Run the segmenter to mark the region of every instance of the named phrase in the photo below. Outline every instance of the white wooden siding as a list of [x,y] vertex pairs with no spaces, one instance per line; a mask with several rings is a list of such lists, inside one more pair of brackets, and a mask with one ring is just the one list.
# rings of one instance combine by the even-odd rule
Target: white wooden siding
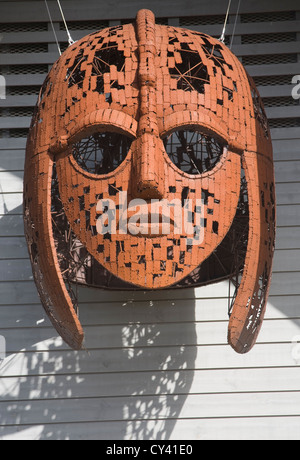
[[[132,440],[139,439],[195,440],[200,439],[300,439],[300,330],[300,124],[300,105],[267,108],[269,120],[287,120],[286,127],[272,129],[274,152],[277,201],[277,235],[273,277],[266,318],[257,344],[249,354],[242,356],[236,354],[227,344],[227,304],[228,286],[225,282],[203,288],[149,293],[111,292],[82,288],[80,292],[80,316],[86,335],[86,351],[72,352],[56,334],[41,306],[33,280],[24,237],[22,214],[22,190],[25,138],[14,137],[17,132],[7,131],[0,140],[0,334],[6,341],[6,358],[0,362],[0,440],[35,439],[41,440],[78,439]],[[299,1],[262,0],[242,2],[241,13],[237,26],[234,52],[240,56],[296,54],[299,61],[288,64],[276,64],[249,66],[248,71],[255,77],[299,75],[300,30]],[[0,53],[0,73],[12,65],[52,64],[57,57],[51,31],[28,32],[1,32],[2,24],[48,22],[42,1],[0,1],[0,47],[16,43],[49,43],[49,53],[16,54]],[[69,21],[93,20],[101,14],[101,20],[118,20],[135,16],[136,1],[119,2],[115,10],[109,10],[106,2],[91,0],[84,2],[64,0],[66,16]],[[139,7],[152,7],[159,17],[168,17],[172,11],[171,24],[179,24],[179,17],[224,14],[224,1],[190,1],[188,10],[184,1],[161,1],[139,1]],[[291,43],[263,43],[241,44],[242,34],[297,32],[297,39]],[[8,88],[41,85],[46,74],[8,74],[7,79]],[[298,11],[291,20],[262,22],[246,22],[247,14]],[[0,130],[28,129],[30,116],[0,116]],[[0,108],[33,107],[36,97],[32,95],[8,96],[5,101],[0,100]],[[291,83],[259,86],[262,97],[290,97]],[[190,26],[216,36],[220,30],[219,25]],[[60,21],[54,2],[49,1],[56,22]],[[76,39],[88,32],[76,30],[72,34]],[[58,31],[60,41],[66,41],[65,31]],[[234,19],[231,15],[228,31],[232,31]]]

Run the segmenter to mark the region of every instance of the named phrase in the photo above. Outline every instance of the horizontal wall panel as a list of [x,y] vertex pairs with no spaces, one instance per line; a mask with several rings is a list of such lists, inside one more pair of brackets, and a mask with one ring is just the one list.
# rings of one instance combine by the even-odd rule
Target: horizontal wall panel
[[290,98],[292,93],[293,86],[291,83],[291,85],[263,86],[261,86],[257,85],[257,88],[262,98],[286,97]]
[[33,281],[25,282],[5,282],[1,281],[0,284],[1,295],[0,298],[0,305],[13,304],[11,305],[17,304],[40,303],[39,297],[35,285]]
[[15,193],[3,193],[1,197],[0,206],[0,219],[2,215],[10,213],[11,214],[22,214],[23,210],[23,192],[19,191],[21,192]]
[[[200,321],[228,321],[228,301],[227,297],[221,298],[216,298],[212,303],[210,299],[201,298],[185,300],[184,305],[181,300],[159,300],[155,301],[151,300],[124,302],[122,300],[116,301],[101,302],[102,294],[100,289],[98,302],[87,303],[83,301],[79,303],[79,311],[80,321],[85,325],[101,324],[102,325],[128,325],[133,323],[142,324],[180,322],[182,323]],[[7,328],[26,328],[31,327],[34,329],[37,325],[50,326],[50,322],[47,317],[40,303],[30,304],[10,305],[0,305],[1,323],[6,325]],[[289,317],[296,319],[300,318],[299,304],[300,296],[274,296],[270,295],[266,312],[266,319],[285,319]]]
[[[101,325],[87,326],[83,325],[85,334],[85,348],[90,349],[117,349],[128,350],[135,349],[138,355],[138,349],[143,348],[183,347],[215,345],[226,345],[228,321],[205,322],[191,323],[156,323],[145,325],[141,324],[119,325]],[[279,320],[265,320],[258,339],[258,343],[292,343],[295,337],[299,337],[300,327],[300,320],[277,319]],[[7,348],[7,353],[12,353],[19,350],[32,350],[32,328],[18,328],[6,329],[0,328],[0,334],[6,338]],[[34,337],[37,342],[47,341],[57,334],[52,327],[47,327],[39,324],[35,329]]]
[[24,166],[25,158],[25,147],[21,149],[0,149],[0,172],[11,171],[18,171],[23,170]]
[[300,286],[297,286],[299,279],[299,273],[295,272],[296,273],[290,272],[282,272],[280,273],[273,273],[272,277],[272,281],[270,291],[270,295],[300,295]]
[[[275,163],[275,181],[279,183],[300,182],[300,158],[296,161],[282,161]],[[300,185],[298,190],[300,191]],[[299,151],[299,155],[300,157],[300,152]]]
[[[2,378],[7,377],[46,376],[51,375],[55,386],[55,376],[60,375],[80,377],[80,374],[91,373],[111,374],[111,379],[121,377],[123,373],[140,372],[153,372],[162,371],[164,375],[171,371],[180,371],[184,369],[204,370],[211,369],[235,369],[237,373],[242,369],[248,369],[259,368],[267,370],[271,368],[286,368],[299,366],[299,362],[293,358],[293,351],[297,345],[293,341],[292,336],[290,343],[270,344],[259,344],[246,355],[237,355],[229,345],[166,347],[158,347],[134,349],[94,349],[75,352],[62,346],[62,340],[55,335],[50,335],[46,342],[38,342],[38,333],[33,333],[31,351],[20,350],[12,354],[8,354],[1,366],[1,372]],[[132,390],[136,390],[133,385]]]
[[300,104],[299,106],[281,107],[274,107],[268,108],[269,107],[265,107],[266,113],[269,119],[276,118],[300,118]]
[[[298,32],[300,29],[300,21],[281,21],[279,22],[268,22],[252,23],[236,24],[235,29],[235,35],[237,36],[245,34],[260,34],[271,33],[294,32]],[[21,32],[13,33],[7,32],[3,33],[2,44],[35,43],[38,41],[40,43],[54,43],[53,31],[37,32],[32,32]],[[183,26],[187,28],[209,34],[214,36],[221,35],[222,24],[215,24],[208,25],[205,24],[201,25],[197,25]],[[71,21],[68,26],[72,34],[72,39],[77,40],[94,31],[99,30],[94,27],[88,28],[78,31],[73,29]],[[56,31],[57,37],[59,42],[66,42],[66,35],[65,31]],[[227,34],[231,35],[235,25],[229,23],[226,30]],[[240,47],[235,45],[233,48],[233,52],[239,51]],[[288,48],[286,52],[290,52]]]
[[0,108],[3,107],[32,107],[36,105],[37,101],[37,96],[11,96],[9,95],[6,100],[2,100],[0,104]]
[[[271,130],[271,136],[273,143],[279,140],[283,140],[290,141],[290,140],[294,141],[298,139],[299,139],[300,133],[300,128],[298,127],[291,127],[283,129],[278,128],[274,129]],[[290,144],[288,143],[287,142],[287,146]],[[288,150],[288,146],[286,149],[287,150]]]
[[[85,335],[85,347],[90,350],[95,349],[129,349],[130,354],[132,349],[142,349],[150,347],[161,347],[192,346],[223,345],[227,344],[227,337],[228,317],[224,320],[208,321],[188,322],[184,310],[181,313],[181,322],[155,322],[155,315],[149,316],[151,323],[142,324],[143,315],[135,314],[137,323],[129,322],[130,311],[127,316],[124,311],[122,316],[124,324],[114,325],[106,325],[102,324],[88,325],[84,323],[84,316],[86,307],[80,307],[80,311],[83,311],[83,317],[80,316]],[[57,333],[44,317],[43,310],[35,308],[36,316],[31,314],[32,322],[30,327],[24,325],[24,322],[17,322],[13,327],[4,329],[0,328],[1,335],[6,338],[8,354],[25,349],[30,352],[33,342],[46,342]],[[299,342],[299,328],[300,322],[299,318],[294,318],[292,322],[285,318],[270,319],[266,318],[257,343],[292,343],[297,336]],[[102,321],[102,309],[100,305],[94,319],[95,323]],[[226,299],[223,299],[223,319],[226,315]],[[14,307],[12,307],[12,324],[15,317]],[[273,310],[271,304],[268,310]],[[24,312],[29,308],[24,306]],[[3,307],[0,307],[1,312]]]
[[300,272],[300,249],[296,250],[297,249],[292,249],[288,250],[278,250],[275,254],[273,264],[273,271],[275,272],[286,271],[296,271]]
[[2,282],[9,281],[28,281],[33,279],[32,271],[30,262],[27,256],[27,259],[24,259],[21,266],[19,260],[9,259],[0,260],[0,278]]
[[[108,346],[112,348],[120,346],[127,347],[154,346],[158,347],[173,346],[208,345],[227,344],[227,321],[221,322],[207,322],[191,324],[172,324],[174,323],[147,326],[139,325],[126,326],[122,328],[122,336],[119,335],[119,329],[112,326],[95,327],[87,326],[85,330],[90,329],[87,331],[86,344],[87,348],[98,347],[106,348]],[[300,320],[289,321],[287,320],[266,320],[263,325],[261,332],[258,339],[258,343],[266,343],[291,342],[295,336],[299,335],[300,325]]]
[[31,117],[1,117],[1,129],[7,129],[24,128],[29,129],[31,121]]
[[[25,138],[8,138],[6,139],[0,138],[0,150],[8,150],[25,149],[26,147],[26,143],[27,139]],[[1,154],[2,156],[2,151]]]
[[[235,40],[239,40],[239,36],[246,34],[254,34],[252,35],[271,33],[294,32],[298,32],[300,28],[299,21],[281,21],[279,22],[263,22],[236,24],[232,23],[228,23],[226,29],[226,35],[231,37],[234,30],[234,36]],[[185,24],[183,27],[217,37],[220,37],[223,24],[200,24],[195,25],[191,24],[187,26]],[[233,45],[232,50],[234,53],[238,50],[240,50],[240,45]],[[195,17],[195,22],[197,20]]]
[[45,64],[52,65],[58,58],[57,52],[53,53],[26,53],[6,54],[2,53],[1,56],[0,65],[5,66],[18,65],[27,64],[25,65],[40,64],[38,65]]
[[28,258],[28,252],[26,242],[24,237],[0,237],[0,249],[1,259],[12,259],[16,258],[21,259]]
[[276,249],[299,249],[300,243],[300,226],[296,227],[290,227],[286,226],[288,227],[281,227],[276,229],[276,236],[275,245]]
[[[176,346],[219,345],[223,345],[227,343],[227,322],[205,323],[174,323],[143,325],[136,324],[126,325],[104,325],[84,326],[85,336],[85,347],[88,349],[103,349],[107,348],[112,349],[124,349],[156,347]],[[30,350],[32,345],[32,332],[31,328],[13,329],[4,329],[0,328],[0,335],[5,336],[7,343],[7,352],[9,353],[23,349]],[[46,327],[40,325],[35,328],[35,336],[38,342],[46,341],[53,336],[57,335],[55,331],[52,327]],[[282,331],[277,341],[287,342],[286,337],[288,334],[290,340],[297,330],[297,324],[287,330]],[[269,337],[267,326],[265,326],[265,338]],[[274,326],[282,326],[279,319]]]
[[35,328],[41,325],[51,327],[51,323],[46,314],[40,302],[36,304],[31,303],[29,304],[20,304],[14,305],[0,306],[0,311],[1,319],[0,323],[5,324],[7,328],[32,328],[32,333],[34,337],[35,332]]
[[[273,147],[274,161],[288,161],[299,160],[300,156],[300,148],[298,139],[280,140],[274,140],[274,129],[272,133],[273,141]],[[300,134],[300,127],[299,129],[299,136]],[[279,130],[282,131],[284,130]]]
[[287,182],[289,183],[282,183],[276,184],[276,195],[277,205],[279,205],[300,204],[300,196],[299,194],[300,182],[291,182],[293,183]]
[[196,422],[192,419],[178,420],[175,425],[174,420],[129,422],[125,421],[103,422],[86,422],[84,433],[80,422],[64,423],[51,423],[36,425],[22,425],[18,427],[0,427],[1,440],[25,440],[29,439],[52,440],[102,440],[107,441],[120,440],[120,434],[125,441],[143,440],[148,434],[150,439],[168,439],[169,433],[172,433],[172,440],[176,441],[203,440],[236,440],[238,432],[239,440],[294,440],[293,433],[300,431],[300,417],[275,416],[264,418],[260,417],[228,418],[207,418]]
[[[16,44],[23,43],[21,44],[30,43],[34,44],[38,43],[51,43],[55,44],[55,38],[53,33],[51,29],[51,31],[39,32],[17,32],[12,33],[8,32],[4,33],[3,34],[2,44]],[[77,41],[92,31],[89,30],[83,31],[74,31],[73,29],[72,34],[72,38]],[[66,32],[57,30],[56,33],[59,43],[63,43],[67,42]],[[71,24],[70,24],[68,29],[72,30]],[[297,29],[297,22],[295,26]]]
[[[93,326],[95,324],[108,325],[129,325],[133,323],[140,324],[165,323],[192,323],[196,321],[228,321],[228,316],[227,312],[228,302],[227,297],[216,299],[213,305],[210,299],[186,299],[184,303],[181,299],[177,300],[151,300],[151,295],[147,293],[147,300],[131,301],[123,302],[121,293],[119,296],[119,301],[113,300],[109,300],[109,293],[107,293],[108,302],[102,303],[102,291],[98,290],[98,302],[87,303],[82,301],[79,306],[79,313],[81,324]],[[1,317],[5,320],[4,324],[10,329],[13,324],[16,328],[21,327],[36,327],[36,321],[39,321],[42,312],[40,304],[34,305],[30,304],[14,305],[4,305],[0,306]],[[271,307],[270,316],[280,318],[275,308]],[[17,321],[18,316],[22,316],[23,313],[24,321]],[[44,327],[51,324],[47,322],[41,325]],[[168,292],[170,297],[171,291]]]
[[[23,171],[16,171],[12,173],[10,172],[0,172],[0,182],[2,190],[1,189],[2,193],[22,193],[23,191]],[[22,167],[23,165],[24,164],[19,165]]]
[[265,65],[261,66],[261,65],[246,66],[246,68],[248,72],[252,77],[259,76],[285,75],[288,73],[287,72],[292,75],[298,75],[299,73],[299,64],[294,63],[296,64],[279,64]]
[[[184,394],[188,387],[190,394],[222,393],[231,394],[237,389],[244,393],[265,392],[278,392],[297,391],[300,374],[300,367],[285,369],[285,379],[280,368],[271,368],[267,370],[265,380],[264,369],[241,369],[238,374],[235,369],[223,370],[209,370],[205,371],[181,370],[180,374],[176,371],[168,371],[166,378],[168,385],[162,385],[161,395],[172,394],[175,387],[177,394]],[[143,388],[145,381],[152,382],[145,388],[142,396],[150,396],[157,391],[157,387],[163,380],[159,372],[145,372],[116,374],[116,378],[112,379],[110,374],[80,374],[84,385],[76,385],[76,375],[70,376],[58,375],[55,380],[55,385],[60,389],[58,397],[70,399],[70,386],[73,385],[72,398],[84,398],[88,393],[91,398],[132,396],[132,379],[135,383],[135,387]],[[6,377],[0,387],[0,397],[13,401],[16,385],[20,387],[20,392],[19,396],[24,402],[38,399],[45,400],[49,399],[49,389],[53,384],[53,376],[39,376],[38,385],[36,376],[20,378],[19,382],[13,377]],[[180,385],[180,381],[185,384]],[[122,384],[117,377],[121,379]]]
[[10,236],[23,236],[24,234],[24,228],[23,217],[20,213],[21,208],[20,207],[16,209],[19,209],[18,215],[10,215],[8,214],[4,216],[0,217],[0,237],[5,236],[5,237]]
[[[192,426],[192,421],[185,421],[179,422],[174,431],[174,439],[191,439],[207,440],[211,439],[222,440],[236,440],[237,436],[241,440],[268,440],[272,439],[279,440],[295,440],[295,433],[298,433],[300,429],[300,416],[289,417],[287,416],[282,417],[278,416],[273,417],[247,418],[218,419],[206,420]],[[179,435],[183,432],[183,438]]]
[[29,79],[28,75],[22,74],[10,74],[5,76],[6,80],[6,83],[8,87],[19,86],[23,86],[21,85],[28,86],[37,85],[42,86],[43,83],[47,76],[47,72],[42,74],[31,74]]
[[300,224],[300,206],[298,205],[287,205],[285,206],[281,206],[277,207],[277,225],[280,226],[299,226]]
[[[299,42],[283,43],[276,43],[276,41],[273,43],[254,43],[250,45],[249,44],[245,45],[236,45],[232,47],[232,50],[235,55],[240,56],[266,55],[275,54],[285,54],[298,53],[300,49],[300,45]],[[297,31],[300,29],[298,27]]]
[[[100,324],[107,325],[138,323],[142,324],[180,322],[209,321],[228,321],[228,289],[222,292],[223,296],[215,297],[213,302],[200,293],[205,289],[200,289],[197,294],[185,299],[185,291],[181,292],[182,298],[166,300],[175,294],[171,291],[167,291],[160,299],[155,299],[151,293],[144,294],[144,300],[134,300],[134,293],[119,293],[118,297],[111,292],[104,292],[100,290],[95,290],[95,300],[87,302],[84,298],[84,292],[79,303],[79,313],[81,322],[86,325]],[[27,304],[22,303],[13,305],[10,298],[7,305],[1,303],[0,307],[2,322],[9,328],[14,327],[36,327],[42,316],[45,320],[42,325],[46,326],[50,324],[46,318],[38,298],[34,298],[34,302]],[[267,319],[282,319],[287,317],[300,318],[299,303],[299,296],[270,295],[266,315]],[[105,295],[106,301],[101,301]]]

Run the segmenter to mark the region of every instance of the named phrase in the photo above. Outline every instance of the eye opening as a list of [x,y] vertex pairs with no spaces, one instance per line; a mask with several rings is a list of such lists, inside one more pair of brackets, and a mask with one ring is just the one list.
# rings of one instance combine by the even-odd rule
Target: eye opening
[[106,131],[93,132],[90,136],[85,137],[73,144],[72,149],[72,155],[78,166],[88,173],[96,175],[105,175],[110,173],[117,169],[125,160],[131,147],[132,142],[134,138],[120,131]]
[[224,152],[228,150],[228,145],[226,141],[211,133],[205,133],[201,128],[193,127],[183,127],[173,130],[162,138],[167,153],[170,159],[175,165],[181,171],[190,175],[199,175],[211,170],[216,166]]

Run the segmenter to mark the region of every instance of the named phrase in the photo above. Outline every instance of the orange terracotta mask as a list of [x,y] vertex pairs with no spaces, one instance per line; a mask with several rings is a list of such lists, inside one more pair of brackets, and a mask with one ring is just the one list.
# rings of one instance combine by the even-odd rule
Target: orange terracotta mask
[[28,139],[25,170],[24,203],[25,229],[36,283],[44,306],[57,330],[71,347],[80,349],[84,334],[74,309],[71,286],[72,282],[113,289],[155,289],[192,287],[230,278],[237,289],[230,309],[229,342],[239,353],[247,352],[254,344],[262,321],[268,292],[274,244],[275,208],[274,178],[270,135],[261,101],[253,83],[236,57],[220,42],[206,35],[183,29],[156,25],[154,16],[150,11],[142,10],[137,15],[136,23],[106,29],[88,36],[71,46],[54,65],[42,88]]

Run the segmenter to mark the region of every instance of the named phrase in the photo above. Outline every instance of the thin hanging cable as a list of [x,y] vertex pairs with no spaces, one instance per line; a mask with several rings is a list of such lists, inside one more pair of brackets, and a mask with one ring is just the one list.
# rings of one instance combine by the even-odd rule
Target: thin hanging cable
[[231,0],[229,0],[224,24],[223,29],[221,36],[219,40],[220,41],[223,43],[225,42],[225,35],[227,23],[230,9],[231,4]]
[[235,34],[235,33],[237,22],[238,17],[241,3],[241,0],[239,0],[238,4],[237,11],[235,19],[235,21],[232,34],[230,46],[230,50],[232,47],[234,38]]
[[64,14],[60,3],[60,0],[57,0],[57,3],[59,7],[61,14],[65,27],[68,36],[68,40],[69,46],[73,45],[75,42],[72,38],[69,31]]
[[58,51],[61,57],[62,54],[61,49],[59,44],[58,39],[54,26],[52,18],[48,5],[47,0],[45,0],[45,3],[47,10],[50,21],[54,35],[56,43],[58,48]]

